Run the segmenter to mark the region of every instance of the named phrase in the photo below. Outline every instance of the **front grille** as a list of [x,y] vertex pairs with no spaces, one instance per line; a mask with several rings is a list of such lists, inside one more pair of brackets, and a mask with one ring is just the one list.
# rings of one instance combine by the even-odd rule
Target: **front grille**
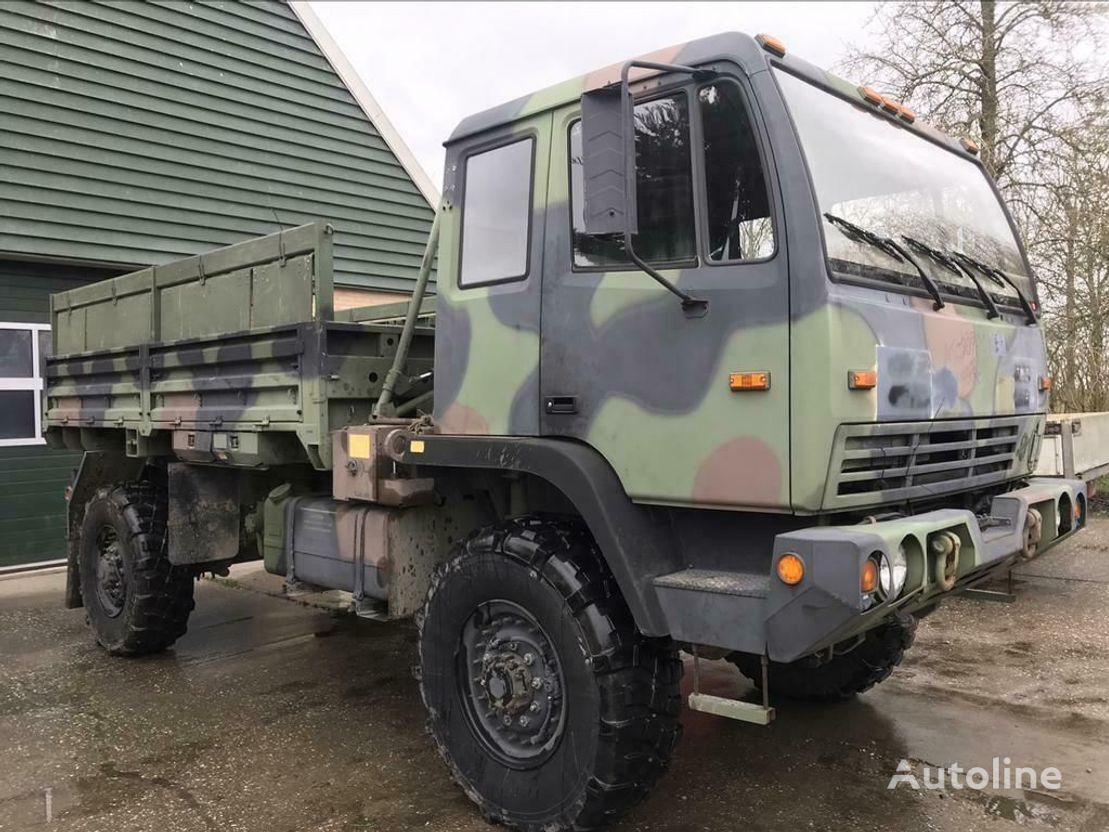
[[1026,432],[1035,417],[997,417],[974,420],[884,423],[840,426],[837,432],[829,481],[825,497],[825,508],[838,509],[910,500],[978,487],[1010,478],[1027,448]]

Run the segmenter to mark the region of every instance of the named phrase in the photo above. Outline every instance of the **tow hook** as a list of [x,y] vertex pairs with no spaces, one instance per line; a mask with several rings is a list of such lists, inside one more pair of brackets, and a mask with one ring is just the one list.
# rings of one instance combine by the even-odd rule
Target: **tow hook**
[[1024,544],[1021,555],[1024,560],[1029,560],[1035,557],[1042,537],[1043,518],[1041,514],[1037,509],[1029,507],[1027,512],[1024,529]]
[[944,591],[952,590],[956,583],[961,540],[955,532],[949,530],[939,532],[933,536],[930,545],[935,558],[934,563],[934,578],[937,585]]

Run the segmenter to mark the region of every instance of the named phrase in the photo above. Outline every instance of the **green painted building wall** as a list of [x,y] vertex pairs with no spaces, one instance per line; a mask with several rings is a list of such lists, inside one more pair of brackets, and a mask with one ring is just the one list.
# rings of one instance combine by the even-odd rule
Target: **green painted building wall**
[[[366,90],[350,84],[349,68],[317,30],[306,28],[303,11],[278,0],[179,2],[1,0],[0,5],[0,322],[46,322],[48,293],[84,281],[193,254],[309,221],[326,220],[335,225],[336,286],[383,292],[406,292],[416,273],[432,215],[433,190],[381,115],[374,124]],[[8,442],[0,445],[0,565],[62,555],[61,493],[75,463],[73,456]]]
[[0,11],[0,251],[141,265],[166,261],[316,219],[330,220],[336,227],[336,283],[403,291],[415,275],[432,215],[428,202],[291,9],[279,0],[198,2],[44,2],[4,0]]
[[[40,444],[30,443],[0,447],[0,567],[61,557],[65,514],[64,490],[80,460],[80,453],[48,449]],[[87,281],[90,276],[108,277],[118,272],[42,263],[0,261],[0,320],[5,324],[48,324],[48,298],[51,293],[68,289]]]

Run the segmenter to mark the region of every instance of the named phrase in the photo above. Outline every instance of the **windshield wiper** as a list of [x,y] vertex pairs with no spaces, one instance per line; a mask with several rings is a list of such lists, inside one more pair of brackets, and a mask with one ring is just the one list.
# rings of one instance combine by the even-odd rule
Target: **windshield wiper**
[[825,212],[824,217],[850,238],[867,243],[890,255],[896,260],[909,263],[917,272],[927,290],[934,300],[934,309],[938,311],[946,306],[938,286],[909,251],[894,239],[877,234],[829,212]]
[[902,238],[911,247],[930,257],[932,260],[958,275],[968,277],[974,284],[980,296],[987,308],[987,318],[992,319],[1000,317],[1000,312],[996,304],[977,276],[954,258],[931,246],[921,241],[903,234]]
[[1014,280],[1001,270],[986,264],[961,251],[954,251],[953,256],[958,262],[975,269],[988,276],[1001,286],[1008,285],[1016,294],[1027,319],[1029,325],[1037,323],[1035,311],[1028,299]]

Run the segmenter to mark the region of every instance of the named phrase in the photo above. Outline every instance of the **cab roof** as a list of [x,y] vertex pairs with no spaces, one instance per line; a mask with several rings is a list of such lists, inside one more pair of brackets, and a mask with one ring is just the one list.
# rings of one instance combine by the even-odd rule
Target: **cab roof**
[[[884,115],[902,126],[967,155],[975,156],[978,150],[920,122],[911,111],[868,88],[851,83],[788,52],[781,56],[762,46],[761,39],[740,32],[727,32],[675,45],[638,56],[634,60],[695,66],[720,61],[736,63],[750,74],[778,65],[826,90]],[[576,102],[585,92],[619,82],[623,62],[613,64],[466,117],[459,123],[445,144],[449,145],[474,135],[511,124],[520,119]],[[659,74],[656,70],[633,68],[629,76],[633,82]]]

